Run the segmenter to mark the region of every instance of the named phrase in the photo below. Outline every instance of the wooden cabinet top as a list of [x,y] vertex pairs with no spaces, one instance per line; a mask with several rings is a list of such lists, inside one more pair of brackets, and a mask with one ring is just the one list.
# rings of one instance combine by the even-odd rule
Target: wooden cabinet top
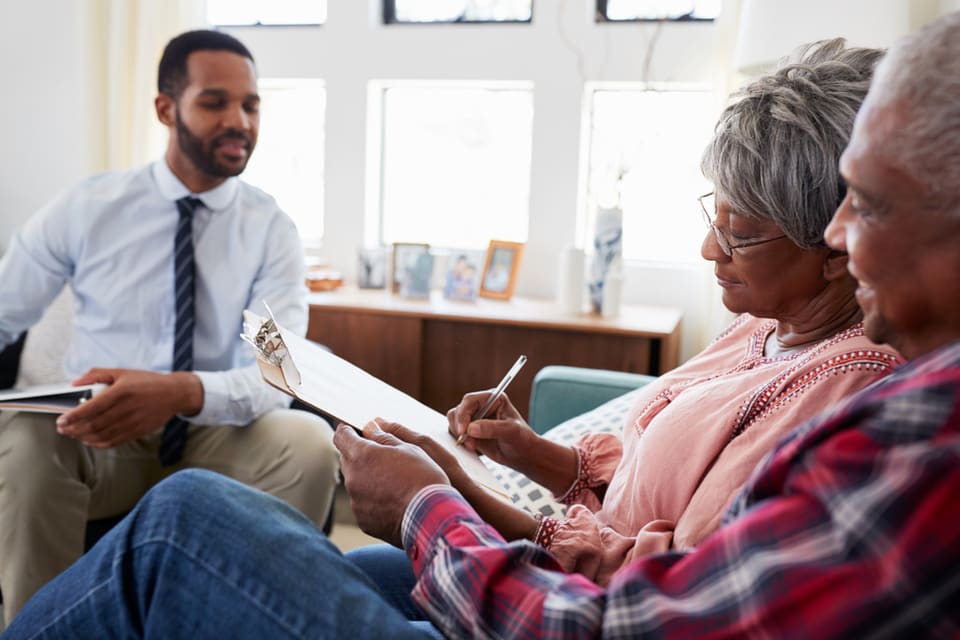
[[410,299],[401,297],[386,290],[366,290],[353,287],[343,287],[334,291],[309,293],[309,306],[333,310],[338,309],[384,315],[408,316],[466,322],[515,325],[535,328],[655,337],[675,336],[678,332],[683,313],[677,308],[653,306],[623,305],[618,317],[609,319],[587,312],[576,314],[564,313],[554,301],[513,296],[509,301],[482,299],[466,302],[448,300],[438,291],[434,291],[430,299]]

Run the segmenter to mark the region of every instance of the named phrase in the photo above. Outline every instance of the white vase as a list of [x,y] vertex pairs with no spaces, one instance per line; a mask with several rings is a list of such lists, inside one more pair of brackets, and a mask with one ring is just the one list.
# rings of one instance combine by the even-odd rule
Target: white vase
[[620,311],[622,296],[622,271],[620,259],[616,258],[609,268],[604,282],[601,312],[602,317],[610,319],[615,318],[620,315]]
[[618,207],[598,209],[595,228],[593,250],[594,250],[589,282],[589,287],[591,306],[594,312],[598,313],[602,311],[604,289],[606,278],[611,266],[615,261],[619,262],[622,255],[622,245],[623,225],[622,210]]
[[561,253],[558,268],[557,297],[559,307],[564,313],[573,314],[581,313],[583,309],[583,302],[585,290],[585,265],[584,250],[569,245]]

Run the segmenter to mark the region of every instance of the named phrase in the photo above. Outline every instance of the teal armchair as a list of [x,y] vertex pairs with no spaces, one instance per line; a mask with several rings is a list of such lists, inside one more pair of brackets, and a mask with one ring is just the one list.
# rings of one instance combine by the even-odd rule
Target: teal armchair
[[649,383],[656,376],[624,372],[564,366],[547,366],[540,370],[534,378],[529,408],[528,423],[537,433],[541,434],[572,417],[585,413],[612,399]]

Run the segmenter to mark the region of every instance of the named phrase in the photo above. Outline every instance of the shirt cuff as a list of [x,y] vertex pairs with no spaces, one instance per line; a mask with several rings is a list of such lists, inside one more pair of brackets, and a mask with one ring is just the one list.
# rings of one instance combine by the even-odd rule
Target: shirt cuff
[[557,502],[568,506],[575,503],[577,498],[581,493],[589,488],[588,479],[588,462],[589,458],[580,447],[574,445],[573,449],[576,454],[578,471],[576,480],[570,486],[565,493],[555,498]]
[[468,521],[483,525],[483,521],[461,495],[449,485],[428,485],[417,493],[406,509],[401,526],[401,537],[404,548],[413,566],[414,574],[419,576],[424,566],[428,565],[438,546],[437,540],[443,536],[449,527]]
[[184,420],[193,424],[210,425],[219,425],[227,423],[227,412],[226,408],[230,400],[229,386],[223,375],[217,372],[206,372],[194,371],[193,373],[199,378],[203,388],[203,404],[200,412],[191,416],[179,416]]

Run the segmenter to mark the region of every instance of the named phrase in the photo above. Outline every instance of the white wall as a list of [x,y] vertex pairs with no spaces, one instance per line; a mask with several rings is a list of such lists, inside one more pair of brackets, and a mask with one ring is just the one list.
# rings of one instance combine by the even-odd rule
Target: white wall
[[[313,28],[233,29],[255,54],[262,77],[320,77],[327,84],[325,240],[322,254],[351,277],[357,248],[364,239],[367,83],[370,78],[528,80],[536,87],[529,235],[518,287],[520,294],[545,296],[554,294],[556,257],[562,247],[575,241],[580,147],[582,82],[596,80],[641,81],[648,44],[658,35],[647,81],[659,82],[725,83],[730,33],[738,2],[727,3],[734,10],[718,23],[665,25],[635,24],[593,25],[591,0],[536,0],[533,25],[409,25],[385,27],[379,24],[379,0],[330,0],[328,26]],[[15,229],[39,206],[79,178],[103,167],[102,123],[97,117],[105,81],[93,61],[97,43],[84,12],[97,3],[92,0],[32,0],[7,4],[0,30],[0,63],[5,83],[5,99],[0,102],[0,130],[6,151],[0,159],[0,248],[5,246]],[[714,285],[705,269],[630,264],[625,276],[625,301],[681,306],[685,311],[683,357],[688,357],[702,346],[716,326],[709,321]],[[902,0],[924,6],[924,15],[937,12],[936,0]],[[938,7],[949,8],[957,0],[940,0]]]
[[4,88],[0,108],[0,136],[5,151],[0,156],[0,250],[7,245],[14,231],[39,207],[60,191],[83,176],[101,169],[103,156],[99,142],[103,134],[99,118],[92,117],[102,93],[103,76],[91,71],[90,56],[93,45],[87,23],[86,3],[69,0],[38,0],[4,5],[5,18],[0,22],[0,72]]

